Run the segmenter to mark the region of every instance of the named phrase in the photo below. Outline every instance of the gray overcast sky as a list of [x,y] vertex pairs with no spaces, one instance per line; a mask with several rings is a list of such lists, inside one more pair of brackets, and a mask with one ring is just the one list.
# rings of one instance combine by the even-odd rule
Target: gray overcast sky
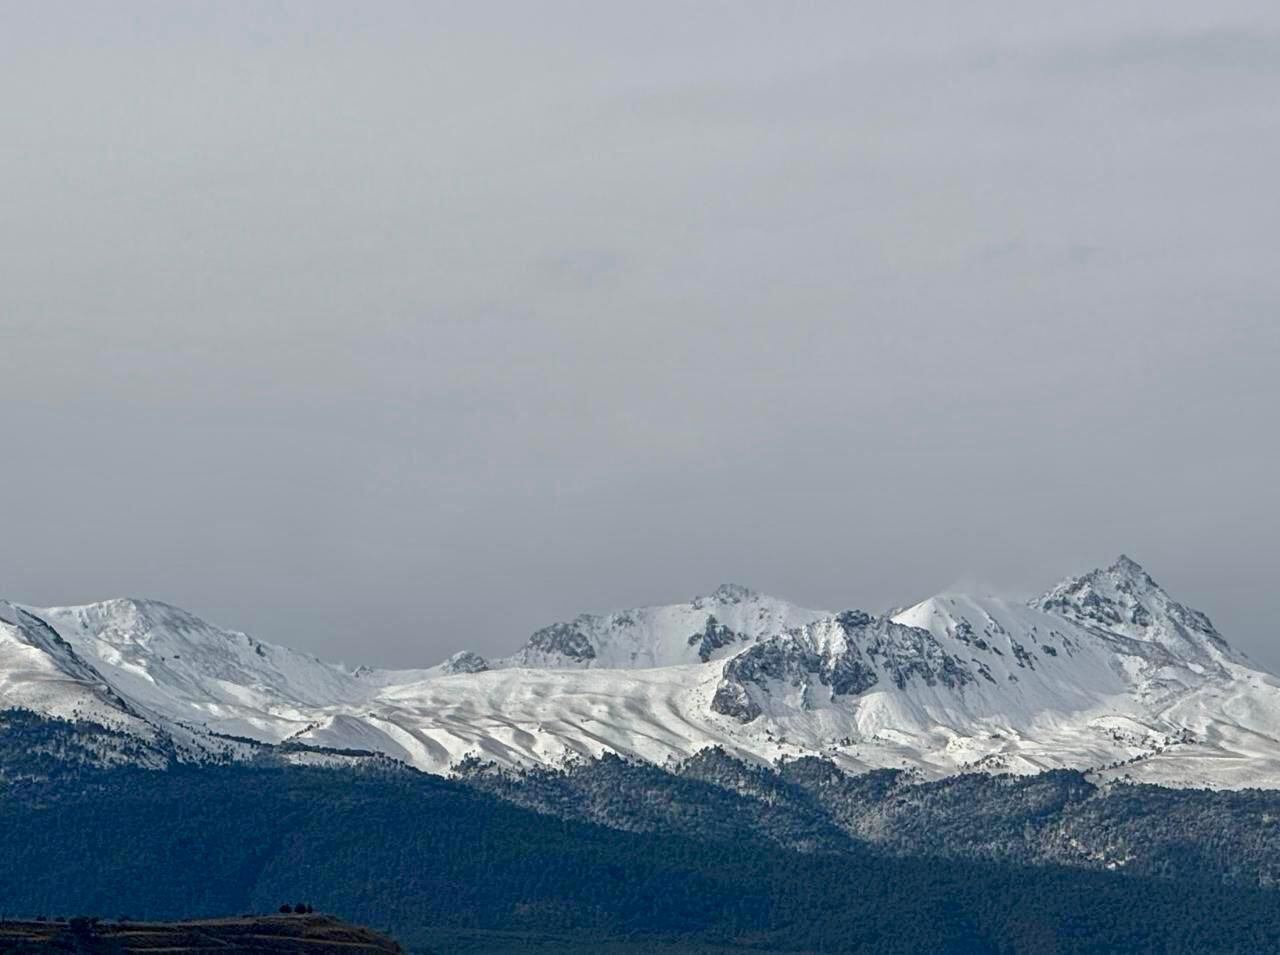
[[1275,608],[1280,486],[1280,5],[1265,2],[1034,3],[40,3],[0,5],[0,489],[4,500],[0,595],[33,604],[68,603],[126,594],[167,599],[220,623],[350,663],[430,664],[454,649],[511,650],[535,627],[577,612],[688,598],[731,579],[814,606],[885,609],[963,582],[1027,593],[1126,552],[1262,662],[1280,668]]

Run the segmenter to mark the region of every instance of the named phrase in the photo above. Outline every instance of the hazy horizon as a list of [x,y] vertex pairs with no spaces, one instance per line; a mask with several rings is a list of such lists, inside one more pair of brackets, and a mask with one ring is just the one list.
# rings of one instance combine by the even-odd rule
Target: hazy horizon
[[1279,275],[1280,7],[1259,2],[1091,3],[1034,11],[1012,2],[885,9],[838,4],[491,5],[312,3],[262,5],[9,3],[0,12],[0,97],[9,125],[0,160],[7,228],[0,240],[0,431],[6,439],[0,598],[47,607],[128,595],[166,600],[216,623],[335,660],[391,666],[431,665],[451,651],[508,652],[539,626],[580,613],[686,600],[729,580],[815,608],[888,610],[962,582],[1028,595],[1128,553],[1177,599],[1208,614],[1229,642],[1280,671],[1271,594],[1280,551]]

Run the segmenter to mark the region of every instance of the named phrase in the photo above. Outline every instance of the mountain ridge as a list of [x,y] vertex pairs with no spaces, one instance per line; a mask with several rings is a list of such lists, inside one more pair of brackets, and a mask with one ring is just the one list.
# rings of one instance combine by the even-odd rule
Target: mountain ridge
[[[928,778],[964,771],[1035,772],[1055,768],[1096,770],[1122,763],[1153,781],[1181,785],[1280,786],[1280,682],[1231,647],[1204,614],[1176,602],[1132,559],[1122,556],[1109,566],[1061,581],[1028,602],[945,592],[889,614],[806,609],[732,583],[684,603],[579,616],[541,628],[509,657],[487,659],[463,649],[437,665],[415,670],[352,669],[212,625],[165,602],[124,598],[76,607],[13,607],[0,621],[0,677],[38,712],[81,715],[86,707],[116,725],[133,721],[150,732],[181,731],[197,742],[207,735],[382,753],[430,772],[447,773],[469,757],[511,766],[554,765],[613,752],[663,766],[715,745],[742,758],[765,762],[822,754],[850,770],[908,767]],[[78,702],[45,698],[62,682]]]

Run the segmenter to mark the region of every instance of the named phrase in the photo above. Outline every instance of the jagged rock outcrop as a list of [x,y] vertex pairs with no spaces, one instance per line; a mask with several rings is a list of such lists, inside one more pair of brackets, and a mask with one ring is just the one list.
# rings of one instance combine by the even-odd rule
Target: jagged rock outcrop
[[702,631],[692,634],[688,639],[688,644],[697,648],[699,661],[705,663],[710,660],[715,651],[742,641],[748,640],[746,636],[735,632],[722,624],[712,615],[708,615],[706,623]]
[[571,661],[587,661],[595,658],[596,651],[588,637],[575,624],[556,623],[537,631],[531,636],[527,646],[529,650],[542,654],[559,656]]
[[450,675],[459,674],[481,673],[490,669],[489,663],[481,656],[471,651],[459,651],[448,658],[440,665],[443,672]]
[[860,695],[884,681],[903,691],[913,681],[956,689],[977,679],[966,663],[946,651],[928,630],[901,625],[886,617],[874,618],[862,611],[851,610],[757,644],[734,656],[724,665],[723,678],[711,702],[712,711],[749,723],[768,709],[778,685],[804,690],[803,705],[813,705],[818,688],[826,691],[822,702],[834,702],[840,697]]

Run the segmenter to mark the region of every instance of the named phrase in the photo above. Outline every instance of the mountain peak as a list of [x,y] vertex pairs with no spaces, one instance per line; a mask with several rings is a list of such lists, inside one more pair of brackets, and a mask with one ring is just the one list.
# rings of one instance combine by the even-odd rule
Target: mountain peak
[[1032,603],[1034,608],[1071,619],[1086,626],[1097,628],[1130,638],[1161,644],[1181,659],[1205,663],[1228,649],[1227,644],[1204,614],[1179,603],[1163,590],[1137,562],[1122,554],[1108,567],[1065,579]]
[[1141,565],[1126,554],[1121,553],[1109,566],[1095,568],[1081,575],[1064,578],[1031,604],[1044,609],[1048,602],[1061,603],[1063,598],[1073,598],[1092,603],[1104,598],[1114,596],[1116,592],[1132,595],[1138,592],[1154,591],[1164,594],[1161,589]]
[[1111,572],[1117,573],[1132,577],[1149,577],[1143,567],[1127,555],[1122,553],[1111,565],[1107,570]]
[[1106,570],[1096,570],[1085,576],[1090,579],[1105,576],[1126,592],[1141,591],[1153,591],[1163,593],[1162,589],[1139,562],[1122,553]]
[[496,670],[506,667],[640,669],[709,662],[712,657],[724,657],[743,644],[782,633],[791,628],[828,616],[826,612],[802,608],[735,583],[722,584],[711,593],[685,602],[587,614],[540,629],[513,656],[489,661]]
[[721,583],[710,596],[714,599],[726,603],[741,603],[758,595],[750,588],[740,584],[732,583]]
[[158,600],[133,597],[117,597],[89,604],[47,608],[39,612],[66,623],[74,622],[78,627],[101,634],[114,634],[113,640],[123,637],[138,639],[154,631],[161,630],[177,634],[198,634],[221,637],[233,632],[220,630],[183,608]]

